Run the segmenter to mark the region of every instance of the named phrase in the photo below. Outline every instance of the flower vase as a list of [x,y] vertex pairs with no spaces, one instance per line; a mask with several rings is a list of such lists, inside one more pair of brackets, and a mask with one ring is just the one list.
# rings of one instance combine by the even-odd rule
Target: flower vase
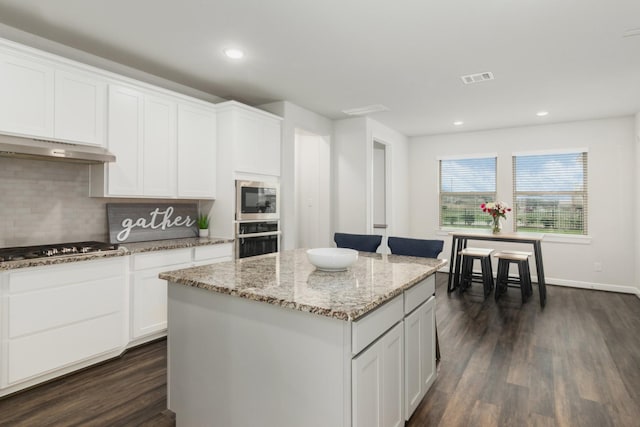
[[492,233],[495,234],[500,233],[502,229],[501,218],[500,216],[496,216],[492,218]]

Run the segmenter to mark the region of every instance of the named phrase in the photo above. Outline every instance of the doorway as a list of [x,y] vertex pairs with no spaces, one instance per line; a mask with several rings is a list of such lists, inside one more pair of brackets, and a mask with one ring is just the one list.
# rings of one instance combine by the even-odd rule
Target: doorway
[[330,161],[330,141],[329,136],[318,135],[301,129],[295,129],[295,196],[296,248],[331,247],[331,223],[330,188],[331,184]]
[[388,206],[389,199],[388,188],[388,160],[387,145],[373,140],[372,191],[372,225],[374,234],[379,234],[383,236],[382,242],[378,250],[379,253],[390,253],[387,249],[387,238],[389,217]]

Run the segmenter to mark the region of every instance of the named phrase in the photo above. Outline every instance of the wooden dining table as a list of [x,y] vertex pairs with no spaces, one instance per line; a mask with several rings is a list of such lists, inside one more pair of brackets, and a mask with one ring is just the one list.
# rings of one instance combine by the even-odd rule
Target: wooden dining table
[[456,231],[448,233],[452,236],[451,254],[450,258],[448,284],[448,293],[453,291],[460,285],[461,258],[460,251],[467,247],[468,241],[492,241],[528,244],[532,244],[535,259],[537,279],[540,295],[540,303],[543,307],[546,302],[546,288],[541,243],[544,236],[513,232],[507,232],[495,233],[479,231]]

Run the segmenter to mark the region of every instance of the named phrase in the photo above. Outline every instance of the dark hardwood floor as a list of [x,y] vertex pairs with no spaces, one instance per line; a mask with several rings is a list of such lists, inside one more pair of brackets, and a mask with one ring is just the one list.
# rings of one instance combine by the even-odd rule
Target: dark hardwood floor
[[[519,290],[512,289],[496,303],[492,296],[485,301],[478,284],[466,294],[446,294],[446,274],[437,274],[437,319],[442,358],[438,366],[438,378],[407,426],[640,426],[640,298],[630,295],[548,286],[548,305],[541,310],[537,295],[521,306]],[[166,407],[166,341],[162,340],[128,351],[123,357],[0,400],[0,426],[173,426],[175,422]]]

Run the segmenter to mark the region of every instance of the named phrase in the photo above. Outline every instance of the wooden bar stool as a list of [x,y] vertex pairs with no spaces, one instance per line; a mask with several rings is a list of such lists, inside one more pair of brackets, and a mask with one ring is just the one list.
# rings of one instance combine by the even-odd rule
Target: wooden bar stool
[[[529,264],[529,258],[532,254],[530,252],[512,251],[500,251],[493,256],[498,259],[498,267],[495,296],[496,302],[500,296],[506,292],[511,283],[517,285],[511,287],[520,287],[522,299],[522,303],[525,303],[532,294],[532,285]],[[517,278],[509,276],[509,268],[512,263],[518,266],[519,275]]]
[[[458,253],[462,256],[462,269],[460,287],[461,292],[470,287],[472,282],[478,282],[483,284],[485,298],[489,295],[494,286],[491,259],[491,255],[494,251],[493,249],[481,248],[465,248]],[[473,265],[475,260],[480,260],[481,274],[473,273]]]

